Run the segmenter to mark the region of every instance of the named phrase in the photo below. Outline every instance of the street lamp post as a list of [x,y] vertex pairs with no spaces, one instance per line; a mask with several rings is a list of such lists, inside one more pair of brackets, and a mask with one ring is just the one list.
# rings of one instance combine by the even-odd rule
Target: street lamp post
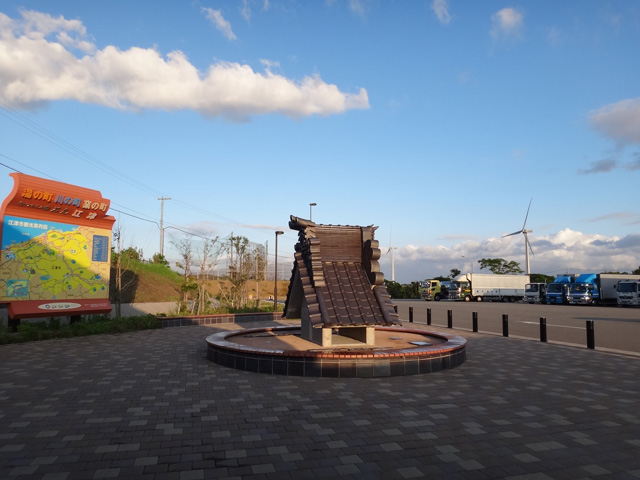
[[312,221],[312,207],[317,206],[317,203],[311,203],[309,204],[310,210],[309,220]]
[[283,234],[283,231],[275,231],[275,250],[274,273],[274,313],[278,312],[277,311],[277,303],[278,293],[277,295],[278,287],[277,283],[278,281],[278,265],[277,261],[278,255],[278,236]]

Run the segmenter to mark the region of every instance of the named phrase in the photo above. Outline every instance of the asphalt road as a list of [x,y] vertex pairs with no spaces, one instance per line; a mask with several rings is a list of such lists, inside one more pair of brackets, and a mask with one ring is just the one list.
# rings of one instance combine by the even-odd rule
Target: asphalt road
[[503,335],[503,315],[508,315],[508,336],[530,338],[540,340],[540,317],[546,317],[547,342],[564,343],[587,347],[587,321],[593,321],[594,329],[595,349],[612,350],[640,354],[640,308],[622,308],[614,306],[583,306],[488,302],[477,302],[405,300],[393,300],[398,307],[399,318],[405,325],[409,324],[409,309],[413,306],[413,322],[427,324],[427,310],[430,309],[432,325],[440,329],[448,327],[448,310],[452,312],[452,328],[472,331],[473,323],[473,312],[477,312],[479,332]]

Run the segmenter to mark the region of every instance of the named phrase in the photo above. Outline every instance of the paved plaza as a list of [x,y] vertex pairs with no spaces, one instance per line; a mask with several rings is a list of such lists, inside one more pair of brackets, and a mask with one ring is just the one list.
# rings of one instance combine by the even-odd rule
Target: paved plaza
[[0,478],[41,479],[300,479],[311,478],[398,479],[421,478],[542,480],[547,479],[640,479],[640,358],[514,338],[450,330],[468,339],[466,363],[454,369],[424,375],[362,379],[305,378],[263,375],[229,369],[207,361],[205,337],[220,330],[242,328],[236,325],[210,327],[196,326],[0,346]]

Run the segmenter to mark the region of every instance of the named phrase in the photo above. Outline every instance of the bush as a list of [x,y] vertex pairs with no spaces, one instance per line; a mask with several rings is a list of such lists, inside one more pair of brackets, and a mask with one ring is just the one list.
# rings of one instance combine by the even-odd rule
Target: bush
[[113,319],[106,315],[88,317],[86,320],[67,325],[61,325],[59,319],[51,319],[47,322],[29,323],[21,323],[14,334],[6,329],[0,331],[0,344],[19,343],[57,338],[64,338],[80,336],[121,333],[142,330],[160,328],[160,323],[154,315],[146,315]]

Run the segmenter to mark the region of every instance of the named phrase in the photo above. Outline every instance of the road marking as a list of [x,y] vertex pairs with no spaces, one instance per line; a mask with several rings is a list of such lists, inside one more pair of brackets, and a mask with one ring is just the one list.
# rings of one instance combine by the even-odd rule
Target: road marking
[[[583,329],[586,327],[580,327],[563,325],[551,324],[545,324],[548,326],[564,328],[579,329]],[[531,324],[539,325],[539,322],[523,321],[522,321],[518,323]]]

